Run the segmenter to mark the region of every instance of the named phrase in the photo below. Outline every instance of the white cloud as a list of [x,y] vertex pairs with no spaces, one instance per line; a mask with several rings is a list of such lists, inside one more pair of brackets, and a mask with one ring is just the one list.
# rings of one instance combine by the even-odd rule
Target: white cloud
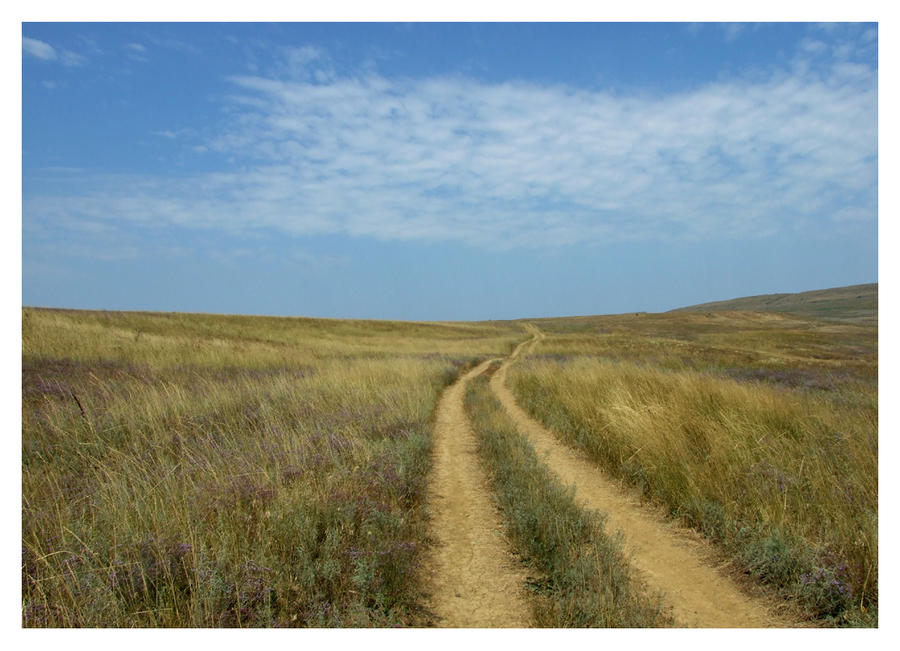
[[817,40],[808,38],[802,40],[800,44],[801,50],[813,56],[825,53],[828,48],[824,42]]
[[114,220],[147,226],[180,225],[240,233],[263,227],[290,234],[339,233],[390,240],[459,241],[486,247],[542,247],[584,242],[751,237],[876,219],[876,73],[860,64],[839,63],[795,73],[777,72],[766,79],[721,81],[691,91],[667,95],[626,95],[520,82],[493,84],[462,77],[390,79],[370,73],[358,77],[336,76],[321,51],[297,49],[287,57],[299,68],[278,77],[242,76],[231,79],[238,91],[228,106],[233,122],[202,146],[234,163],[234,171],[181,179],[87,179],[83,195],[24,200],[27,218],[54,222],[66,217],[93,221]]
[[322,50],[314,46],[304,46],[300,47],[293,47],[285,48],[285,52],[287,60],[287,64],[291,67],[296,68],[302,68],[313,62],[324,58],[324,54]]
[[282,49],[284,62],[279,71],[283,77],[294,80],[313,81],[320,84],[330,82],[337,77],[331,65],[330,60],[324,51],[314,46],[303,46],[301,47],[287,47]]
[[126,51],[126,56],[131,60],[138,62],[144,63],[149,61],[149,57],[147,55],[147,48],[142,44],[134,42],[125,44],[124,48]]
[[22,41],[23,51],[30,55],[43,60],[54,60],[58,57],[54,48],[48,44],[40,40],[23,37]]
[[23,37],[22,42],[24,52],[39,59],[49,61],[58,61],[68,67],[78,66],[83,64],[87,61],[85,57],[72,51],[64,50],[58,51],[53,47],[47,43],[39,40]]
[[60,56],[61,63],[68,67],[74,67],[83,65],[87,60],[85,56],[69,51],[63,51]]

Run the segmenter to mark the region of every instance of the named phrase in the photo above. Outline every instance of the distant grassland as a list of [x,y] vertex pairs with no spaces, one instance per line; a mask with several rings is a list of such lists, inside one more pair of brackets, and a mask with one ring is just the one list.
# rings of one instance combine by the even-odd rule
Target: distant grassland
[[610,473],[640,488],[646,498],[660,503],[720,544],[748,572],[796,600],[815,618],[836,625],[877,625],[878,546],[877,423],[877,331],[876,327],[818,321],[784,315],[741,312],[675,313],[537,320],[547,337],[524,362],[512,366],[508,381],[524,408],[573,445],[584,450]]
[[514,324],[430,324],[147,313],[112,313],[23,309],[22,580],[24,626],[386,626],[426,624],[418,565],[425,540],[424,488],[430,462],[432,414],[440,391],[476,359],[507,354],[523,332]]
[[[27,309],[23,311],[22,404],[22,584],[23,626],[421,626],[431,622],[420,583],[426,534],[425,486],[430,468],[432,418],[440,391],[476,360],[507,355],[524,334],[519,323],[421,323]],[[790,597],[821,623],[877,626],[878,584],[877,387],[878,339],[875,314],[842,323],[777,313],[699,311],[535,320],[547,338],[510,370],[509,381],[523,407],[603,467],[717,542],[745,571]],[[555,492],[535,482],[544,475],[518,447],[481,383],[469,391],[469,409],[498,467],[519,468],[509,489],[511,512],[527,523],[566,509],[551,505]],[[551,554],[539,569],[555,587],[545,623],[655,625],[652,607],[632,621],[591,608],[591,591],[569,592],[570,577],[594,569],[554,561]],[[520,541],[537,560],[544,539],[523,531]],[[574,529],[592,530],[574,514]]]
[[878,283],[873,283],[804,292],[761,295],[707,303],[683,308],[674,311],[756,311],[789,313],[807,317],[844,321],[867,325],[877,325],[878,301]]

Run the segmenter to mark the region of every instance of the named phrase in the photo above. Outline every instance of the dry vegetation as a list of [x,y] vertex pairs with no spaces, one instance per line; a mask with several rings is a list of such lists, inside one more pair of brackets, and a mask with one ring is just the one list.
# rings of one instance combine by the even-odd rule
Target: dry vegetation
[[440,391],[478,357],[507,354],[522,332],[519,327],[483,324],[427,324],[24,309],[23,313],[22,564],[23,625],[32,626],[379,626],[427,624],[417,566],[425,540],[424,487],[430,466],[431,418]]
[[678,313],[546,320],[537,322],[548,337],[525,362],[513,366],[508,379],[522,406],[566,441],[586,451],[607,471],[639,488],[647,499],[657,501],[720,544],[747,572],[800,603],[812,618],[831,625],[877,625],[878,546],[877,425],[877,328],[870,326],[830,323],[771,313]]
[[774,294],[744,297],[730,300],[712,302],[683,308],[675,311],[694,311],[707,312],[724,310],[729,311],[752,311],[788,313],[809,318],[826,319],[861,325],[877,325],[878,301],[878,283],[873,283],[788,294]]
[[[420,566],[428,539],[424,495],[431,464],[431,432],[435,405],[442,390],[476,360],[507,355],[525,334],[518,323],[416,323],[25,309],[23,313],[22,404],[22,600],[24,626],[421,626],[430,624]],[[546,338],[510,370],[509,382],[521,405],[570,444],[587,452],[601,467],[709,536],[746,572],[801,605],[814,621],[831,625],[877,625],[878,582],[877,387],[877,326],[774,314],[721,311],[537,320]],[[669,624],[657,601],[637,592],[616,544],[604,538],[598,515],[582,511],[540,462],[478,380],[469,388],[467,406],[516,548],[532,569],[538,626],[653,626]]]
[[634,578],[619,541],[604,530],[603,515],[577,505],[573,490],[566,487],[539,459],[533,447],[518,431],[488,386],[487,377],[482,376],[469,384],[465,398],[466,408],[478,440],[478,449],[490,477],[495,496],[506,521],[508,537],[532,574],[529,584],[533,592],[533,621],[540,627],[660,627],[673,625],[673,619],[664,612],[659,595],[650,595]]

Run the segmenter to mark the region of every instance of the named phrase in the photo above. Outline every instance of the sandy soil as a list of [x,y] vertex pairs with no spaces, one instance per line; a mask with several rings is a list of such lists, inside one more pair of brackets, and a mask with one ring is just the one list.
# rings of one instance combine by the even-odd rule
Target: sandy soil
[[473,369],[445,391],[438,406],[434,438],[434,464],[429,496],[429,507],[432,514],[432,534],[437,543],[428,562],[431,572],[431,610],[439,619],[437,626],[474,628],[503,627],[517,628],[530,626],[530,610],[524,590],[526,575],[524,569],[511,554],[503,533],[500,514],[492,503],[487,478],[477,457],[475,436],[465,415],[463,399],[467,382],[488,368],[490,360]]
[[681,627],[785,627],[795,625],[778,617],[766,601],[746,594],[722,571],[712,566],[709,559],[717,558],[714,550],[695,533],[666,520],[657,512],[640,504],[639,499],[605,476],[600,469],[581,454],[558,441],[548,430],[527,415],[516,403],[505,383],[508,366],[543,338],[543,334],[531,327],[534,339],[521,343],[490,380],[492,388],[522,433],[529,437],[537,453],[564,482],[576,485],[576,499],[586,507],[598,510],[605,516],[607,530],[621,532],[632,565],[650,588],[661,592]]

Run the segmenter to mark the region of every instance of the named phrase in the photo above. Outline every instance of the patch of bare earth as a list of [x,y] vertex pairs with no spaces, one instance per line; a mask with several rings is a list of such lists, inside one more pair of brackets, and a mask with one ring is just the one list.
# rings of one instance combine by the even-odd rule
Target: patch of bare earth
[[525,627],[530,625],[530,610],[524,590],[526,573],[511,554],[503,533],[501,516],[491,501],[488,480],[477,455],[475,435],[465,415],[463,399],[467,382],[485,370],[490,362],[485,362],[469,372],[445,391],[438,406],[434,438],[434,461],[428,504],[432,515],[432,537],[437,541],[428,564],[431,569],[431,610],[438,618],[437,626],[476,628],[501,627]]
[[550,432],[520,408],[505,383],[508,366],[520,356],[525,346],[534,346],[544,335],[533,328],[534,338],[520,345],[492,378],[491,387],[521,432],[530,439],[539,457],[566,483],[576,485],[576,500],[586,507],[601,512],[606,518],[607,531],[622,533],[627,556],[649,588],[660,591],[680,626],[724,628],[751,627],[782,627],[797,626],[777,615],[767,600],[748,595],[720,568],[715,567],[709,562],[717,556],[712,547],[697,534],[665,519],[657,512],[640,504],[639,499],[605,476],[599,468],[580,453],[562,443]]

